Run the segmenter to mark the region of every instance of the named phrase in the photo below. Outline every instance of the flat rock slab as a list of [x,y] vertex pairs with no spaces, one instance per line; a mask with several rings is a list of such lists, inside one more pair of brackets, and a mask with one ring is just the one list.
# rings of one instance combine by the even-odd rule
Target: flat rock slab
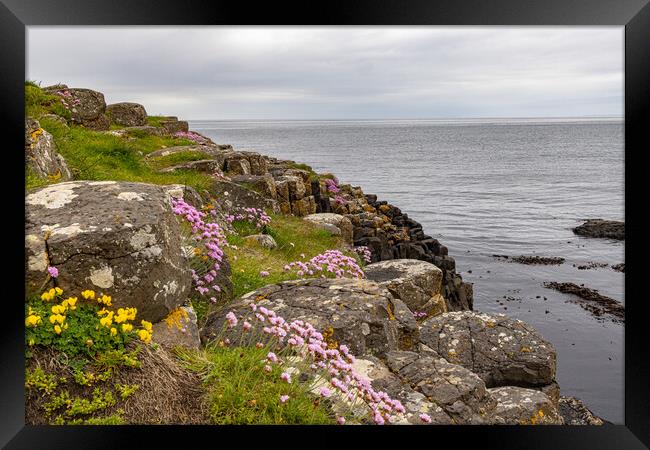
[[253,242],[262,247],[268,249],[274,249],[278,247],[278,245],[272,236],[265,234],[255,234],[244,237],[244,241]]
[[90,289],[113,296],[113,307],[137,307],[138,318],[156,322],[185,301],[191,285],[191,275],[188,261],[181,252],[181,228],[169,205],[168,195],[162,187],[143,183],[76,181],[56,184],[29,191],[26,197],[26,278],[28,292],[38,291],[44,282],[48,264],[59,269],[57,284],[72,295],[78,295],[82,290]]
[[442,294],[442,287],[443,271],[434,265],[425,261],[409,259],[396,259],[374,263],[363,268],[367,278],[375,281],[389,290],[395,297],[400,299],[409,307],[412,312],[424,313],[432,316],[447,312],[446,304]]
[[233,212],[243,207],[263,209],[269,209],[275,213],[279,213],[279,206],[277,201],[266,198],[260,194],[243,186],[237,184],[227,180],[219,179],[215,179],[210,188],[210,193],[217,199],[216,201],[224,210]]
[[565,423],[550,398],[540,391],[519,387],[507,386],[505,387],[493,388],[488,390],[497,403],[495,414],[495,424],[514,425],[560,425]]
[[[360,279],[326,279],[319,278],[291,281],[270,285],[244,295],[222,310],[211,315],[207,320],[201,332],[202,341],[206,342],[217,338],[223,329],[226,312],[233,311],[239,318],[252,317],[250,303],[272,310],[289,321],[298,319],[309,322],[328,338],[330,343],[346,344],[354,355],[382,355],[391,350],[402,349],[410,349],[417,345],[417,326],[412,315],[406,306],[400,300],[394,299],[390,293],[373,282]],[[234,342],[239,342],[234,335],[230,340]]]
[[416,353],[409,351],[392,351],[385,354],[386,365],[405,382],[414,389],[442,408],[445,414],[452,418],[453,423],[460,424],[486,424],[491,422],[496,403],[487,390],[484,382],[475,374],[459,365],[450,363],[433,352]]
[[620,240],[625,240],[625,223],[620,221],[597,219],[589,219],[583,224],[572,229],[575,234],[587,237],[602,238],[606,238]]
[[625,319],[625,307],[622,303],[601,294],[596,290],[584,287],[571,283],[546,282],[543,286],[563,293],[575,295],[579,297],[573,301],[588,311],[595,317],[601,319],[608,318],[616,323],[624,323]]
[[534,328],[519,320],[509,318],[504,315],[494,315],[468,311],[447,313],[425,320],[420,327],[420,338],[422,343],[435,351],[451,363],[459,364],[475,373],[483,379],[488,387],[495,387],[508,385],[521,386],[537,386],[548,385],[554,381],[556,370],[556,352],[551,343],[545,340]]

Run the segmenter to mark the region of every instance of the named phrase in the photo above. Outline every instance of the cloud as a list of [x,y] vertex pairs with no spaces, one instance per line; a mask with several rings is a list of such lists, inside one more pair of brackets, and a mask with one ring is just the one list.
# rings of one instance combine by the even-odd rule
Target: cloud
[[41,81],[44,85],[62,82],[74,87],[89,87],[104,92],[108,102],[133,101],[143,103],[149,113],[175,114],[190,119],[265,119],[473,117],[623,115],[623,27],[155,27],[32,27],[28,28],[28,78]]

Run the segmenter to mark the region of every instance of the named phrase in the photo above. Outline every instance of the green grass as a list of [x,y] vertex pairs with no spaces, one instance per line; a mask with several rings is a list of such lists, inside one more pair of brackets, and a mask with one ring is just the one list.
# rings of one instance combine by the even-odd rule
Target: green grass
[[[151,164],[144,159],[145,155],[161,148],[182,145],[192,145],[191,141],[169,137],[145,136],[135,139],[129,139],[102,132],[93,131],[73,125],[67,128],[54,120],[43,119],[40,126],[53,135],[59,152],[63,155],[72,171],[74,179],[87,180],[108,180],[141,182],[157,184],[184,184],[200,190],[207,189],[211,183],[209,175],[190,170],[164,174],[156,172],[158,165]],[[27,189],[44,184],[35,177],[27,177]]]
[[[307,385],[295,379],[290,385],[279,378],[283,370],[279,365],[273,365],[273,370],[268,373],[263,370],[268,348],[242,347],[211,347],[202,351],[179,350],[179,355],[189,369],[202,374],[209,404],[209,414],[212,422],[219,425],[234,424],[333,424],[334,420],[328,410],[309,393]],[[289,400],[283,404],[279,401],[281,395],[289,395]]]
[[[272,214],[268,232],[276,241],[278,248],[272,250],[263,248],[255,243],[247,242],[241,236],[258,232],[254,227],[248,224],[237,223],[233,224],[240,235],[228,235],[228,242],[239,247],[236,251],[230,247],[226,250],[231,266],[235,298],[266,285],[299,278],[294,272],[284,272],[283,268],[286,264],[298,260],[307,260],[327,250],[338,249],[349,255],[358,259],[356,253],[349,251],[344,251],[344,244],[341,238],[333,235],[298,217]],[[270,276],[264,277],[260,276],[260,271],[268,271]],[[306,256],[302,259],[301,254]]]
[[167,120],[168,119],[164,116],[148,116],[147,119],[148,125],[157,127],[161,127],[163,121]]
[[213,158],[209,154],[199,151],[184,151],[165,156],[153,158],[149,160],[149,165],[155,169],[160,169],[188,162]]
[[63,105],[59,97],[53,94],[49,94],[44,91],[35,83],[31,81],[25,81],[25,115],[31,117],[38,119],[43,115],[48,113],[60,115],[68,120],[71,118],[71,113]]

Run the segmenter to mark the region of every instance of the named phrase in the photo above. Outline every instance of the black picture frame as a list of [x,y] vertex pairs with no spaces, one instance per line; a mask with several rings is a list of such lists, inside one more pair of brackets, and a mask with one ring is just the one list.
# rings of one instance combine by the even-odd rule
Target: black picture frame
[[12,449],[141,447],[157,441],[167,448],[180,442],[190,446],[197,432],[212,445],[230,445],[228,438],[235,438],[248,448],[257,440],[270,442],[290,438],[300,445],[317,442],[316,433],[324,435],[331,446],[355,436],[371,437],[386,446],[389,437],[404,445],[443,445],[443,438],[457,445],[471,440],[484,447],[497,448],[635,449],[650,446],[649,394],[650,366],[645,308],[647,301],[641,294],[639,264],[629,264],[625,284],[627,314],[625,329],[625,425],[607,425],[600,427],[508,427],[504,426],[410,427],[311,427],[257,427],[245,429],[238,427],[157,426],[84,427],[24,426],[24,341],[23,306],[17,298],[24,293],[18,280],[24,277],[24,269],[14,261],[24,254],[23,241],[12,236],[24,236],[24,195],[23,156],[17,151],[24,137],[24,100],[26,25],[233,25],[237,24],[376,25],[625,25],[625,197],[630,208],[626,208],[626,260],[642,251],[630,242],[639,242],[641,237],[635,226],[647,202],[633,200],[634,195],[644,198],[639,181],[643,175],[633,173],[645,169],[639,161],[648,144],[643,141],[650,117],[650,7],[647,0],[504,0],[386,1],[360,0],[253,5],[219,0],[183,2],[164,0],[101,1],[97,0],[0,0],[0,80],[0,123],[5,125],[3,161],[5,180],[3,221],[9,237],[3,244],[6,264],[3,287],[8,287],[10,294],[4,299],[1,331],[2,363],[0,367],[0,444]]

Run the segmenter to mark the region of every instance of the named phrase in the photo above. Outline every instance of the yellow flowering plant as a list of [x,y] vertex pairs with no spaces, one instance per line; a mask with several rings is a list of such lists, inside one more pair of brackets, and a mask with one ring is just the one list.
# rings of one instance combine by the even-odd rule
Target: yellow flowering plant
[[64,295],[62,288],[57,287],[46,290],[41,295],[28,298],[25,307],[25,316],[26,342],[28,347],[39,345],[50,346],[71,356],[79,354],[93,355],[108,350],[123,349],[126,344],[134,339],[147,343],[151,343],[152,323],[143,320],[136,322],[137,308],[126,308],[110,309],[112,302],[111,296],[91,290],[84,290],[77,296]]

